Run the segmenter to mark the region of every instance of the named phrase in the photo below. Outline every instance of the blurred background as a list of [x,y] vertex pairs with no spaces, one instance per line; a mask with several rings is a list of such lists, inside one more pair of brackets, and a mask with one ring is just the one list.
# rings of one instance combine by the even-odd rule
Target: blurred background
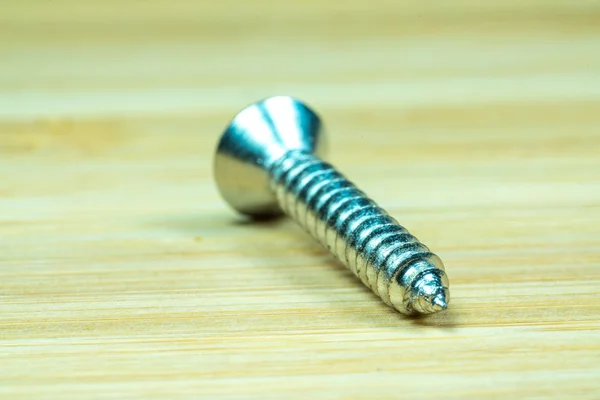
[[[394,172],[410,176],[414,158],[425,157],[443,178],[478,174],[470,168],[476,163],[517,157],[523,163],[533,155],[576,158],[597,150],[597,112],[600,99],[600,2],[579,0],[477,1],[428,2],[414,1],[298,1],[286,2],[225,0],[210,2],[146,0],[142,1],[4,0],[0,16],[0,117],[8,126],[1,130],[3,149],[40,156],[73,157],[83,163],[92,155],[121,163],[130,157],[143,157],[171,169],[168,157],[191,161],[184,167],[197,185],[198,173],[209,182],[212,151],[223,126],[241,107],[260,98],[285,93],[304,99],[324,115],[331,134],[333,160],[342,164],[359,181],[388,162],[407,167]],[[521,179],[524,173],[563,174],[565,170],[554,161],[533,173],[540,163],[508,172],[512,179]],[[472,194],[479,199],[487,193],[511,203],[515,194],[504,196],[493,186]],[[45,177],[39,184],[74,186],[62,176],[59,183]],[[414,194],[424,202],[438,202],[436,194]],[[536,188],[544,202],[556,188]],[[450,159],[458,162],[449,173],[439,166]],[[203,203],[217,199],[208,185]],[[507,179],[507,172],[488,171],[499,179]],[[455,197],[442,187],[444,203]],[[589,168],[581,168],[576,177],[591,173]],[[14,188],[23,177],[9,177]],[[457,185],[441,179],[435,186]],[[158,132],[171,136],[166,144]],[[363,160],[356,169],[350,161]],[[477,191],[472,183],[462,187]]]
[[[128,394],[134,397],[246,393],[261,398],[314,398],[327,395],[437,397],[451,392],[456,398],[512,395],[538,397],[583,389],[598,392],[598,323],[600,164],[600,2],[586,0],[326,1],[0,0],[0,337],[4,346],[0,394],[64,398],[64,393],[86,398]],[[429,320],[405,320],[384,305],[290,221],[258,226],[241,221],[219,197],[212,179],[212,156],[222,129],[242,106],[277,93],[302,98],[320,112],[328,129],[331,157],[338,167],[445,260],[451,283],[451,309]],[[431,372],[441,380],[432,386]]]
[[597,94],[599,2],[578,0],[478,1],[427,2],[413,1],[298,1],[286,2],[225,0],[216,2],[144,0],[140,1],[4,0],[0,18],[2,63],[0,72],[3,116],[110,114],[181,111],[208,112],[245,103],[270,93],[294,93],[322,106],[341,108],[351,106],[414,108],[425,105],[452,106],[493,102],[551,100],[582,100]]

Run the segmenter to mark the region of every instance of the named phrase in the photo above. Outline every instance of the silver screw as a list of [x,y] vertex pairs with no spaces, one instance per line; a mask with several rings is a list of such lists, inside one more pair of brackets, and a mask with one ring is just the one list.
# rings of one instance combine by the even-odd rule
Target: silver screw
[[441,260],[329,164],[319,158],[324,152],[324,138],[320,118],[307,106],[294,98],[279,96],[266,99],[245,108],[234,118],[221,137],[215,159],[215,178],[221,195],[236,211],[255,217],[277,216],[283,211],[328,249],[387,304],[404,314],[422,313],[427,314],[446,309],[449,299],[449,283]]

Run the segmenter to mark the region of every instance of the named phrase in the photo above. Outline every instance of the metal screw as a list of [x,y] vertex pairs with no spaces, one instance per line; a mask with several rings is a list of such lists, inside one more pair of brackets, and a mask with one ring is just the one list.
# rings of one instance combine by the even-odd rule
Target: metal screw
[[220,140],[215,159],[215,178],[222,197],[237,211],[255,217],[275,216],[284,212],[298,223],[318,241],[328,249],[387,304],[404,314],[421,313],[428,314],[446,309],[449,299],[449,282],[440,259],[330,165],[319,158],[324,152],[324,137],[320,119],[308,106],[293,98],[280,96],[266,99],[245,108],[233,119]]

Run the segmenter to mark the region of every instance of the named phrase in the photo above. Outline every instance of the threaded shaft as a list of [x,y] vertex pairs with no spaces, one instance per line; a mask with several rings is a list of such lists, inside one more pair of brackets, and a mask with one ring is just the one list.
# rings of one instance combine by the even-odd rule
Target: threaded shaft
[[404,313],[410,313],[415,309],[421,312],[433,312],[439,310],[428,311],[427,304],[415,303],[416,289],[421,291],[420,296],[435,296],[437,293],[427,293],[427,280],[436,279],[447,282],[441,260],[382,209],[329,164],[310,154],[298,151],[290,151],[271,165],[271,186],[283,211],[296,221],[310,234],[344,264],[387,304]]

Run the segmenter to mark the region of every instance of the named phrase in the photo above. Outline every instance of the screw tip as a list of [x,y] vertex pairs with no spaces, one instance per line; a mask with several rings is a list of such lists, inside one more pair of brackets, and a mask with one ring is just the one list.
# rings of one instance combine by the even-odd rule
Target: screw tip
[[424,314],[428,314],[437,312],[445,310],[448,308],[448,302],[445,293],[444,288],[439,288],[439,292],[433,296],[427,295],[421,295],[414,299],[414,305],[418,305],[414,308],[418,311]]
[[442,282],[437,271],[431,271],[423,276],[415,282],[413,284],[411,300],[413,310],[423,314],[430,314],[448,309],[449,295],[448,287]]
[[439,293],[432,301],[432,308],[436,311],[441,311],[447,309],[447,302],[443,293]]

